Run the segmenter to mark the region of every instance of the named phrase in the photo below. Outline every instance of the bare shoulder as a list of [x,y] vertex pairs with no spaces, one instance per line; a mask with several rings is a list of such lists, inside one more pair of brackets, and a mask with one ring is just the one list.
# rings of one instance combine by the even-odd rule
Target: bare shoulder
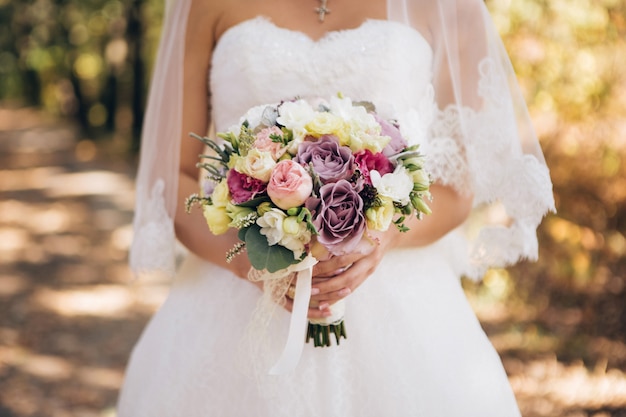
[[215,41],[216,27],[227,3],[222,0],[191,0],[191,4],[187,24],[187,35],[188,43],[212,43]]

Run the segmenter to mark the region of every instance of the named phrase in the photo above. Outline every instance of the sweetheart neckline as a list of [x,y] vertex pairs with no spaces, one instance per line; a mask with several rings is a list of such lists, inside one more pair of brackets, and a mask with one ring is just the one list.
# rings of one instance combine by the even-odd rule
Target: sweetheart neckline
[[246,19],[231,26],[223,32],[216,42],[215,49],[221,43],[224,38],[230,35],[230,33],[248,25],[259,23],[264,23],[271,27],[274,30],[290,33],[308,41],[311,44],[321,44],[330,39],[338,35],[347,34],[359,31],[371,24],[378,22],[396,23],[388,20],[378,19],[373,18],[364,20],[361,24],[355,27],[328,31],[319,38],[315,39],[306,33],[296,29],[292,29],[277,25],[268,17],[261,15]]

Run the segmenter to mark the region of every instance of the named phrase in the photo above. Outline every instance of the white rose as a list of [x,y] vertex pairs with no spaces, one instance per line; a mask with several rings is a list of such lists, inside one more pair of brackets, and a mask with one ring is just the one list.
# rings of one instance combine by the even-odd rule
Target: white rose
[[305,126],[315,117],[315,112],[311,106],[304,100],[298,100],[294,102],[286,102],[281,105],[278,110],[279,114],[276,121],[281,125],[286,127],[286,128],[294,131],[294,136],[298,133],[303,131]]
[[409,173],[404,166],[400,165],[392,173],[388,173],[381,177],[379,172],[375,170],[370,171],[370,176],[372,181],[372,185],[376,188],[377,192],[382,196],[391,198],[395,202],[405,205],[410,204],[410,194],[413,189],[413,180]]

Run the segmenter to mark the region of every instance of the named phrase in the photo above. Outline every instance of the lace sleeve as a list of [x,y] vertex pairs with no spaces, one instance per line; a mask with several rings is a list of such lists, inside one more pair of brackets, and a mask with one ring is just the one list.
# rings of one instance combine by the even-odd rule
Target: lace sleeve
[[[142,203],[145,208],[139,224],[136,219],[134,235],[130,253],[130,267],[135,273],[140,275],[144,273],[155,272],[164,273],[168,276],[173,276],[175,269],[175,237],[173,221],[166,209],[164,197],[164,191],[165,185],[163,179],[158,179],[151,190],[148,200]],[[137,195],[144,195],[139,188]]]
[[517,127],[510,121],[515,119],[514,108],[507,96],[505,86],[492,60],[486,58],[479,65],[480,74],[479,93],[483,104],[480,110],[450,104],[443,110],[434,110],[428,136],[424,144],[424,151],[428,158],[427,167],[434,179],[443,184],[452,186],[459,192],[474,195],[474,210],[465,227],[469,243],[469,266],[464,273],[473,278],[480,278],[489,267],[501,267],[513,264],[520,259],[536,260],[538,252],[536,229],[545,213],[555,209],[549,172],[545,164],[533,154],[524,153],[521,145],[517,138]]
[[483,2],[479,0],[388,0],[389,17],[410,26],[427,37],[433,52],[431,89],[418,106],[398,121],[410,131],[421,130],[411,139],[420,144],[427,159],[427,167],[434,179],[459,191],[473,196],[474,208],[464,227],[469,246],[467,259],[460,261],[467,276],[480,279],[488,267],[503,267],[524,258],[536,259],[538,251],[536,229],[546,212],[554,210],[551,180],[510,61]]

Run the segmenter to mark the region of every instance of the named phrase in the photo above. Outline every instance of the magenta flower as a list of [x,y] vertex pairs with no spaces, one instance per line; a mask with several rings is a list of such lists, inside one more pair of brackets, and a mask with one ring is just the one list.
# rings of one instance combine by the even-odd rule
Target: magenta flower
[[306,205],[313,215],[313,222],[319,234],[318,240],[332,255],[340,255],[348,253],[354,250],[361,240],[366,224],[363,212],[363,201],[357,192],[347,180],[340,180],[337,182],[324,185],[319,190],[320,198],[313,197],[307,200]]
[[314,141],[306,141],[300,144],[295,160],[305,166],[311,164],[315,173],[318,175],[323,183],[337,182],[342,179],[350,179],[354,172],[354,157],[349,147],[339,145],[339,141],[335,136],[329,135],[325,135]]
[[359,168],[367,184],[372,185],[370,174],[370,170],[376,170],[382,175],[393,172],[394,170],[394,166],[388,158],[382,153],[373,154],[370,150],[365,149],[354,154],[356,164]]
[[227,184],[234,203],[239,204],[246,202],[265,192],[268,185],[262,181],[238,172],[234,168],[228,171]]

